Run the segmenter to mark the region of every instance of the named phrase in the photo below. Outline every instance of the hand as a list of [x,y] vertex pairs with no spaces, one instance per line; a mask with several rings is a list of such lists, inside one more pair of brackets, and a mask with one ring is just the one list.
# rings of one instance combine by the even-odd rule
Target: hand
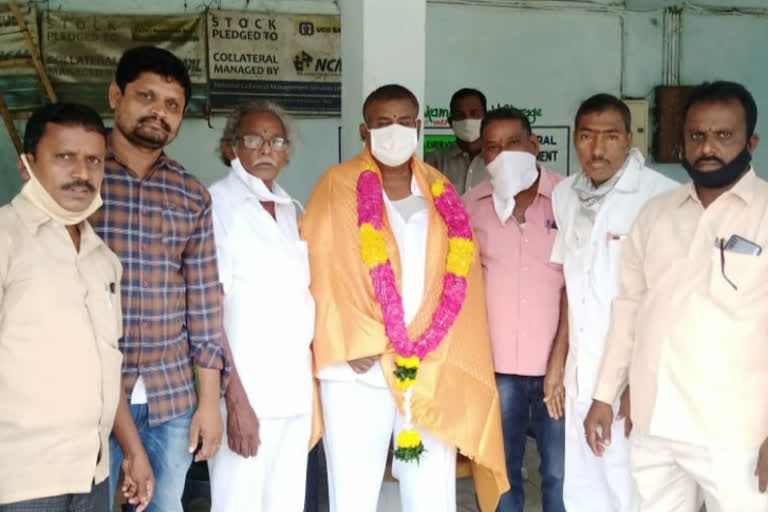
[[544,402],[550,417],[554,420],[559,420],[564,414],[565,391],[564,384],[564,367],[559,364],[552,364],[547,370],[543,383]]
[[366,357],[348,361],[349,366],[358,374],[366,373],[374,364],[378,360],[378,356],[369,356],[371,357]]
[[584,422],[584,429],[586,436],[586,440],[592,451],[597,456],[602,456],[606,448],[610,445],[611,437],[611,427],[613,420],[613,407],[611,405],[594,399]]
[[124,496],[128,503],[136,507],[136,512],[141,512],[146,509],[152,499],[154,488],[154,477],[152,469],[146,453],[142,447],[138,453],[130,454],[124,454],[121,466],[123,473],[123,480],[122,491]]
[[259,429],[259,421],[244,392],[242,394],[238,393],[236,397],[228,390],[226,403],[227,407],[227,428],[228,446],[234,452],[246,458],[256,456],[260,444]]
[[221,443],[223,432],[223,427],[220,410],[216,401],[212,401],[208,402],[200,401],[198,408],[191,419],[189,435],[189,452],[194,454],[199,442],[203,443],[193,459],[196,462],[207,460],[215,455]]
[[631,410],[630,405],[630,397],[629,386],[627,386],[621,396],[620,401],[620,405],[617,417],[617,421],[623,418],[625,423],[624,422],[624,427],[625,437],[629,438],[633,425],[630,414]]
[[758,477],[759,486],[759,490],[761,493],[765,493],[768,486],[768,438],[767,437],[760,446],[757,464],[754,474]]

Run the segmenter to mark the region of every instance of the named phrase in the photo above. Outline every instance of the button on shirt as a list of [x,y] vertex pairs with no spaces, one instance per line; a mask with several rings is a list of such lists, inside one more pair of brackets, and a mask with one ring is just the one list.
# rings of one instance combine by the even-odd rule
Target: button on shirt
[[425,156],[424,161],[431,166],[436,168],[448,178],[454,186],[460,195],[468,191],[488,177],[487,171],[482,158],[479,154],[472,158],[454,142]]
[[229,175],[212,186],[213,215],[220,275],[224,291],[224,325],[238,372],[250,402],[258,417],[284,417],[312,413],[312,366],[310,346],[314,333],[315,304],[309,289],[310,277],[306,242],[299,239],[295,207],[287,193],[277,183],[273,184],[272,194],[286,201],[282,203],[275,202],[275,219],[261,205],[260,200],[267,200],[268,189],[261,181],[240,169],[233,169]]
[[92,216],[91,220],[96,231],[119,257],[123,265],[122,291],[124,334],[120,347],[124,355],[123,379],[126,392],[130,397],[139,376],[146,388],[150,425],[156,425],[185,413],[197,404],[191,363],[203,368],[220,369],[224,368],[223,332],[221,314],[221,297],[213,233],[210,195],[201,183],[177,163],[162,155],[142,180],[113,154],[108,154],[102,189],[103,207]]
[[92,484],[102,482],[109,474],[108,442],[120,395],[120,370],[122,358],[117,346],[122,327],[119,290],[121,268],[117,258],[98,237],[87,222],[80,224],[80,251],[76,249],[65,226],[56,222],[21,194],[0,210],[0,458],[0,504],[57,495],[90,492]]
[[559,323],[560,302],[564,281],[561,265],[550,263],[550,256],[556,233],[550,198],[552,189],[562,178],[557,174],[541,166],[537,195],[525,213],[525,224],[521,225],[512,217],[502,225],[493,207],[492,186],[489,180],[485,180],[465,195],[464,199],[479,246],[484,276],[488,315],[495,369],[497,373],[533,376],[545,375],[549,356]]
[[566,362],[564,382],[567,394],[583,404],[591,402],[609,323],[611,302],[619,290],[619,262],[621,247],[638,213],[648,200],[679,185],[675,182],[644,166],[641,159],[632,158],[612,191],[605,197],[595,218],[591,231],[584,236],[577,227],[578,216],[583,215],[579,199],[572,186],[578,175],[570,176],[559,183],[552,192],[552,204],[556,222],[559,229],[552,252],[551,262],[563,264],[569,307],[569,350]]
[[[764,397],[768,384],[768,313],[768,183],[749,171],[739,182],[704,209],[692,185],[685,185],[650,202],[640,215],[625,245],[621,265],[621,291],[613,305],[613,318],[597,388],[594,395],[596,399],[610,402],[629,379],[632,396],[632,417],[635,427],[656,436],[698,444],[711,444],[755,451],[768,434],[768,400]],[[715,247],[715,238],[729,239],[733,235],[738,235],[762,247],[761,255],[744,254]]]

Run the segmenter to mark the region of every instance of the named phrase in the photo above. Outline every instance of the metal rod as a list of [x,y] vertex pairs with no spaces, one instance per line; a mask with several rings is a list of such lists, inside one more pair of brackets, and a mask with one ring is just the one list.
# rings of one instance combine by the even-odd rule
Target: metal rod
[[9,59],[0,61],[0,68],[4,68],[18,66],[29,65],[33,63],[31,58],[15,58],[13,59]]
[[2,91],[0,91],[0,115],[2,116],[4,123],[18,154],[21,154],[23,149],[22,142],[17,131],[10,112],[4,100]]

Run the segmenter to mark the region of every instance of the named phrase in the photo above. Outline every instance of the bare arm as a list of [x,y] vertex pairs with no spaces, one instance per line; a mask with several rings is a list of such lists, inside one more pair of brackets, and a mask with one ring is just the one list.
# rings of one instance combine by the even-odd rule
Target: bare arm
[[112,433],[120,446],[123,453],[121,468],[124,474],[122,490],[124,496],[130,504],[135,505],[137,512],[144,511],[152,499],[154,488],[154,477],[152,469],[129,408],[127,399],[121,395],[113,427]]
[[544,400],[548,413],[552,419],[557,420],[563,417],[565,403],[564,372],[569,346],[568,323],[568,303],[566,290],[564,286],[561,293],[559,323],[550,356],[546,374],[544,380]]

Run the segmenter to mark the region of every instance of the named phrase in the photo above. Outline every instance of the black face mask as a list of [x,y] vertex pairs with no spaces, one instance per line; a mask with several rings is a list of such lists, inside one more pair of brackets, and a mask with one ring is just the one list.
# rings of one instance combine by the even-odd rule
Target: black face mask
[[[701,157],[693,165],[684,158],[681,163],[695,184],[704,188],[722,188],[733,184],[748,170],[751,159],[751,154],[746,146],[740,154],[735,157],[730,163],[725,163],[715,157]],[[703,172],[695,168],[700,162],[712,159],[716,159],[722,164],[720,168],[714,171]]]

